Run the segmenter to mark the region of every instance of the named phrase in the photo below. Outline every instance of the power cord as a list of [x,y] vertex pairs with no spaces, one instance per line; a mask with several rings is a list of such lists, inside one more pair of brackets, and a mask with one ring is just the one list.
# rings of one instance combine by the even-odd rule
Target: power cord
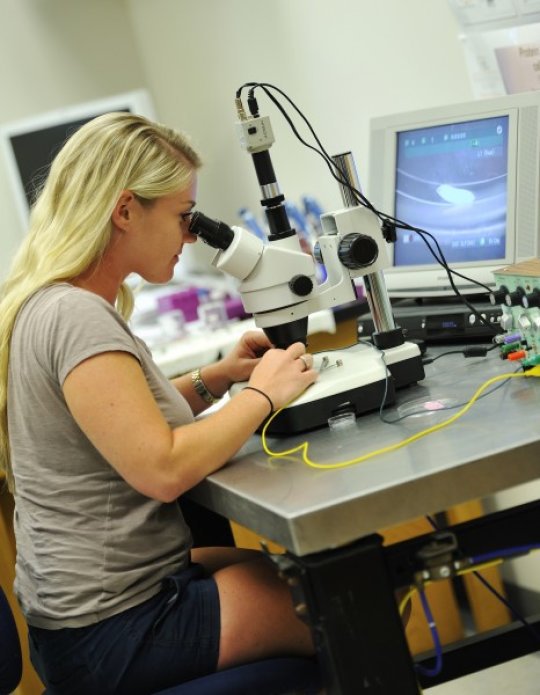
[[[328,167],[333,178],[349,189],[357,203],[371,210],[381,221],[383,232],[387,241],[395,241],[396,235],[396,228],[414,232],[421,237],[433,257],[445,271],[454,294],[465,304],[481,323],[488,327],[495,334],[500,333],[502,329],[496,328],[488,322],[459,290],[455,284],[453,276],[459,277],[485,290],[487,294],[491,294],[491,288],[455,270],[450,267],[438,242],[434,235],[426,230],[409,224],[377,209],[360,191],[350,184],[345,174],[334,160],[330,156],[322,144],[309,120],[287,94],[277,87],[269,83],[247,82],[236,91],[236,101],[241,103],[241,96],[244,88],[249,88],[247,101],[249,111],[252,117],[259,117],[258,105],[255,95],[255,89],[261,89],[281,113],[289,125],[296,138],[306,147],[322,157]],[[307,126],[318,147],[313,146],[302,137],[289,115],[272,91],[282,96],[294,109]],[[432,247],[430,242],[432,242],[436,250]]]
[[[390,377],[388,368],[386,366],[384,351],[379,351],[386,368],[386,378],[384,392],[379,411],[379,419],[386,424],[396,424],[409,417],[422,414],[426,414],[426,410],[421,408],[411,411],[406,414],[390,420],[383,415],[388,393],[389,379]],[[498,346],[495,344],[491,347],[470,346],[462,349],[448,351],[434,357],[427,364],[431,363],[442,357],[453,354],[465,354],[466,358],[475,356],[482,357]],[[436,412],[466,407],[467,401],[452,405],[441,405]],[[506,384],[508,380],[505,380],[480,395],[477,400],[490,395]],[[514,373],[522,372],[522,367],[519,366]]]
[[466,413],[480,397],[484,391],[494,383],[512,378],[527,377],[540,377],[540,364],[525,372],[506,373],[492,377],[481,384],[468,402],[455,414],[443,421],[406,438],[394,444],[389,445],[355,458],[335,463],[323,463],[314,461],[309,458],[309,442],[306,441],[287,450],[278,452],[271,449],[267,440],[267,430],[273,421],[290,403],[279,409],[266,420],[261,432],[262,444],[263,449],[267,455],[278,458],[285,458],[296,453],[301,453],[303,462],[312,468],[328,470],[342,468],[366,461],[379,455],[392,452],[404,447],[430,434],[449,426]]
[[[481,575],[477,569],[473,567],[457,574],[472,573],[478,581],[504,605],[508,608],[513,617],[524,625],[538,643],[540,643],[540,635],[536,630],[520,612],[498,591]],[[470,560],[473,565],[481,565],[485,563],[498,564],[507,558],[514,557],[540,549],[540,545],[530,544],[530,545],[504,549],[471,557]],[[440,531],[444,529],[430,515],[426,515],[426,519],[435,530]],[[465,559],[465,555],[461,554],[461,558]]]
[[469,346],[459,349],[449,350],[433,357],[427,357],[423,358],[422,363],[425,365],[431,364],[437,360],[443,357],[454,354],[462,354],[465,358],[478,357],[485,357],[487,353],[499,347],[496,343],[489,347],[483,346]]
[[443,664],[443,659],[442,646],[438,630],[424,590],[418,590],[419,597],[430,632],[434,647],[435,653],[435,664],[431,669],[418,664],[415,665],[418,672],[427,677],[435,677],[441,672]]
[[[536,550],[540,549],[540,545],[531,544],[527,546],[519,546],[477,556],[469,558],[473,566],[458,571],[456,575],[461,576],[471,573],[508,609],[515,619],[519,620],[529,631],[536,642],[540,642],[540,636],[532,625],[515,609],[513,605],[492,586],[478,571],[502,563],[504,558],[513,557]],[[402,615],[408,602],[414,593],[418,592],[419,597],[425,617],[429,627],[435,654],[435,664],[431,669],[418,664],[414,665],[418,672],[427,677],[436,677],[443,669],[443,651],[437,626],[429,605],[425,589],[432,581],[426,581],[420,586],[415,585],[411,587],[400,603],[399,611]],[[440,526],[429,516],[425,516],[435,530],[442,530]]]
[[[379,412],[379,416],[382,422],[386,424],[396,424],[404,420],[409,417],[422,414],[426,414],[426,410],[419,408],[419,409],[411,411],[406,414],[393,419],[389,419],[384,417],[382,409]],[[508,375],[509,378],[502,381],[491,389],[487,390],[479,396],[477,400],[480,400],[490,395],[507,384],[511,375]],[[467,402],[463,402],[452,405],[442,405],[435,411],[429,411],[432,412],[438,412],[450,410],[454,410],[457,408],[464,408],[467,404]],[[514,374],[521,372],[521,368],[518,368]]]

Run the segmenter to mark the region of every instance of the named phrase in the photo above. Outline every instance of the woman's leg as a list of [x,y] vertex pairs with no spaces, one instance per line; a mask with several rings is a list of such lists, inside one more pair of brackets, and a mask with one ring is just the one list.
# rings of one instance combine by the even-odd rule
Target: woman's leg
[[213,575],[218,587],[220,600],[221,628],[218,669],[223,669],[241,663],[282,655],[312,655],[314,650],[309,628],[295,614],[290,590],[285,581],[279,578],[277,570],[261,552],[229,548],[199,548],[192,551],[192,561],[201,563]]
[[201,564],[205,569],[207,575],[213,575],[218,570],[228,566],[262,557],[261,551],[234,547],[218,546],[214,547],[199,547],[191,549],[191,559],[193,563]]

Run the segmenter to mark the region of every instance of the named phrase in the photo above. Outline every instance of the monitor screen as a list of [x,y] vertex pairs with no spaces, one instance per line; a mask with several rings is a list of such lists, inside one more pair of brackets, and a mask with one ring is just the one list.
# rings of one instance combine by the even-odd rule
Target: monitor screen
[[35,200],[36,194],[42,182],[47,176],[52,161],[64,143],[74,132],[91,119],[98,116],[100,112],[89,114],[84,118],[29,130],[10,137],[10,143],[26,201],[27,206],[31,207]]
[[503,266],[540,255],[540,91],[449,105],[373,118],[371,122],[369,170],[367,197],[378,210],[407,224],[430,233],[437,241],[448,265],[455,271],[450,282],[446,269],[433,256],[419,233],[398,227],[395,243],[388,245],[392,265],[383,271],[390,296],[419,298],[454,295],[455,287],[465,294],[486,293],[495,283],[493,272]]
[[[397,136],[395,217],[434,234],[448,263],[503,260],[505,255],[508,172],[508,115],[399,132]],[[421,237],[413,232],[402,231],[398,236],[394,251],[395,266],[431,264],[435,260]]]

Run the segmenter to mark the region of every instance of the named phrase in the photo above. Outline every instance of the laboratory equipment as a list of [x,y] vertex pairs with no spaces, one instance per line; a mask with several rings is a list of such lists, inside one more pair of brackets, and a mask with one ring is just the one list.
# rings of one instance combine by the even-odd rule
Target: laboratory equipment
[[[412,225],[431,232],[437,240],[448,264],[465,278],[453,273],[454,282],[462,294],[488,293],[494,286],[493,272],[498,268],[540,255],[540,92],[529,92],[492,99],[486,99],[375,118],[371,120],[368,196],[374,206]],[[419,234],[407,229],[398,229],[396,242],[390,249],[392,263],[385,273],[387,288],[391,297],[425,298],[455,295],[446,272],[430,253]],[[488,287],[480,287],[474,283],[479,282]]]
[[[371,210],[348,199],[348,190],[355,182],[343,182],[342,191],[345,207],[321,215],[322,232],[313,251],[316,260],[325,265],[327,277],[323,283],[317,284],[315,260],[302,250],[297,233],[291,226],[287,215],[285,201],[275,175],[269,152],[274,139],[269,118],[245,113],[237,101],[241,145],[252,155],[270,233],[266,244],[242,227],[230,227],[199,212],[193,214],[190,231],[216,249],[211,265],[241,280],[238,289],[245,308],[277,347],[286,347],[297,341],[306,342],[308,319],[310,313],[356,300],[354,278],[363,277],[366,294],[376,328],[369,344],[359,343],[349,348],[315,355],[314,367],[320,370],[319,379],[273,420],[269,428],[270,433],[291,433],[326,425],[328,419],[344,409],[352,409],[358,415],[394,401],[396,388],[415,383],[425,377],[418,345],[405,341],[401,328],[395,326],[382,272],[389,264],[387,245],[378,218]],[[349,152],[346,156],[349,171],[355,167]]]
[[540,259],[532,259],[498,269],[495,273],[496,288],[491,297],[493,305],[499,304],[502,312],[500,323],[504,332],[494,338],[499,346],[499,352],[502,359],[520,363],[526,368],[540,364]]

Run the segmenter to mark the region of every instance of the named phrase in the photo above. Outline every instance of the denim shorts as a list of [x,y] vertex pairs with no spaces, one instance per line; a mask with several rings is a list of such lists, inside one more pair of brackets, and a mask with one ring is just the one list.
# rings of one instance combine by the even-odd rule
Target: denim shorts
[[187,568],[165,579],[162,590],[154,597],[139,605],[90,626],[52,630],[29,627],[30,651],[32,662],[47,688],[47,695],[146,695],[216,671],[219,651],[220,621],[219,596],[215,580],[204,576],[202,565],[192,564]]

